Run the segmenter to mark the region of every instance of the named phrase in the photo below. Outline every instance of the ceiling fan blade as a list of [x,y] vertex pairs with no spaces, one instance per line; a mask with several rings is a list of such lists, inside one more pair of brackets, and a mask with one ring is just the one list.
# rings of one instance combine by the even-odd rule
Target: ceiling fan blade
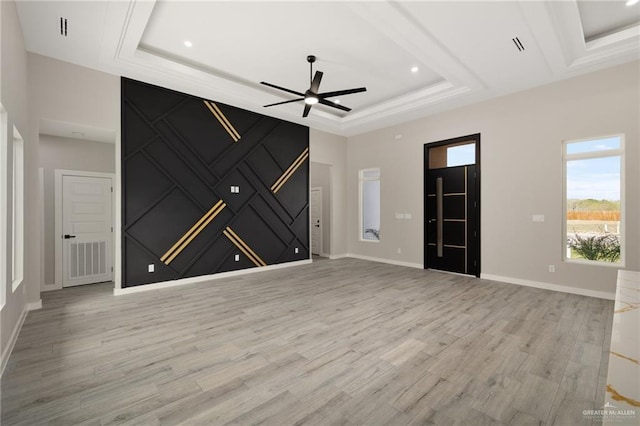
[[311,87],[310,88],[311,92],[316,93],[318,92],[321,80],[323,76],[323,72],[319,71],[316,71],[316,72],[313,79],[311,83]]
[[349,112],[351,109],[342,105],[336,103],[332,101],[321,98],[319,98],[319,103],[328,106]]
[[298,92],[282,87],[269,83],[265,82],[261,82],[261,84],[280,90],[293,94],[304,97],[304,94],[299,92]]
[[351,94],[356,93],[364,92],[366,91],[366,87],[362,87],[358,88],[344,90],[334,91],[332,92],[318,93],[318,96],[324,98],[339,96]]
[[268,107],[285,104],[289,103],[296,102],[304,100],[304,98],[297,98],[299,99],[295,99],[279,102],[262,106],[264,107]]
[[305,104],[305,107],[303,113],[303,117],[307,117],[312,106],[308,104]]

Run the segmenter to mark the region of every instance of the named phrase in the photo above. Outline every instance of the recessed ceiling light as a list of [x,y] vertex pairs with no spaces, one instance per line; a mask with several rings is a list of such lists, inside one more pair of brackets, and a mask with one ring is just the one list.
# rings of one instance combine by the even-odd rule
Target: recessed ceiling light
[[340,104],[340,100],[339,99],[335,99],[333,102],[337,104]]
[[636,4],[640,0],[629,0],[626,2],[626,6],[632,6]]
[[417,66],[413,66],[411,69],[412,74],[413,73],[417,73],[419,69]]
[[193,45],[191,41],[187,40],[185,42],[184,40],[184,45],[187,47],[192,47]]

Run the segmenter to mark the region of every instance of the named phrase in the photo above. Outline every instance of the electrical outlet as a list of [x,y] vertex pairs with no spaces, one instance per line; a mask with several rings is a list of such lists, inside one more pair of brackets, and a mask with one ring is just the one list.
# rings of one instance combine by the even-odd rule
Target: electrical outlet
[[155,272],[155,268],[154,264],[149,264],[148,267],[148,272],[151,273]]
[[555,265],[549,265],[548,267],[548,271],[552,273],[555,272]]
[[240,260],[240,256],[239,254],[235,254],[234,257],[234,261],[238,262]]
[[294,249],[294,253],[297,254],[299,253],[299,248],[297,247],[295,248]]
[[401,248],[397,248],[397,254],[401,254]]

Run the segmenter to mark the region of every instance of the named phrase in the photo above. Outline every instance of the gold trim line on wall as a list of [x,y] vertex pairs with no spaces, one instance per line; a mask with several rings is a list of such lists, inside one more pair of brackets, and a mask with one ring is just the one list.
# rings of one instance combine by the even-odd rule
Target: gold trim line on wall
[[309,148],[307,147],[289,167],[278,179],[271,187],[271,190],[276,194],[281,188],[291,177],[295,172],[304,162],[308,158],[309,154]]
[[222,233],[239,249],[257,266],[268,266],[247,244],[228,226]]
[[160,259],[163,262],[167,265],[185,248],[227,205],[221,200],[220,200],[188,230]]
[[235,142],[238,142],[241,138],[240,134],[236,130],[219,108],[214,102],[204,100],[203,102],[214,116]]

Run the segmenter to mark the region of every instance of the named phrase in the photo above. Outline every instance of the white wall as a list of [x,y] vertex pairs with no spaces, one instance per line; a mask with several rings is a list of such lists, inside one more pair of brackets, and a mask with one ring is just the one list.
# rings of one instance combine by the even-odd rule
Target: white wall
[[39,161],[44,173],[44,257],[43,261],[44,267],[44,285],[54,285],[55,275],[55,251],[54,247],[55,241],[54,233],[55,229],[55,169],[115,173],[115,144],[66,138],[48,135],[39,134]]
[[310,163],[310,184],[311,188],[317,187],[322,188],[322,219],[321,223],[322,229],[322,246],[320,249],[322,256],[328,256],[330,252],[331,226],[331,166],[315,162]]
[[[354,254],[423,265],[423,144],[475,133],[481,133],[481,257],[482,273],[494,276],[570,287],[579,292],[615,292],[616,269],[611,267],[578,265],[562,262],[562,174],[561,141],[566,140],[622,133],[626,134],[626,269],[640,270],[639,188],[640,184],[639,101],[640,62],[627,64],[392,127],[348,138],[348,251]],[[382,240],[377,244],[358,242],[358,169],[381,167]],[[414,216],[412,220],[394,220],[393,212],[408,212]],[[545,223],[532,223],[532,214],[545,214]],[[548,273],[550,263],[556,266],[556,273]],[[396,254],[396,248],[402,248],[402,254]],[[399,141],[393,137],[403,134]]]
[[46,119],[73,123],[105,129],[119,130],[120,124],[120,77],[36,54],[28,53],[30,92],[34,102],[30,118],[37,120]]
[[[38,248],[39,226],[37,210],[37,183],[38,179],[37,158],[37,145],[29,131],[28,124],[27,79],[27,58],[15,3],[10,1],[1,1],[0,6],[0,100],[7,113],[7,128],[3,129],[4,135],[3,140],[13,141],[13,125],[17,128],[24,140],[24,187],[25,191],[24,204],[24,255],[25,263],[23,283],[13,291],[11,281],[11,238],[2,241],[5,245],[4,255],[5,272],[0,279],[0,284],[5,288],[6,302],[0,312],[0,347],[2,356],[1,364],[4,368],[12,344],[30,303],[34,306],[39,302],[39,252]],[[12,170],[9,166],[1,172],[5,174],[2,180],[11,189]],[[11,235],[11,215],[5,215],[7,235]],[[7,195],[7,211],[11,211],[11,191]],[[9,142],[7,158],[12,158],[11,144]],[[35,260],[35,266],[29,263],[30,258]]]
[[345,256],[347,252],[347,224],[345,219],[347,208],[347,184],[346,175],[347,153],[347,138],[313,129],[310,129],[310,161],[331,166],[331,177],[330,222],[331,226],[329,255],[333,257]]

